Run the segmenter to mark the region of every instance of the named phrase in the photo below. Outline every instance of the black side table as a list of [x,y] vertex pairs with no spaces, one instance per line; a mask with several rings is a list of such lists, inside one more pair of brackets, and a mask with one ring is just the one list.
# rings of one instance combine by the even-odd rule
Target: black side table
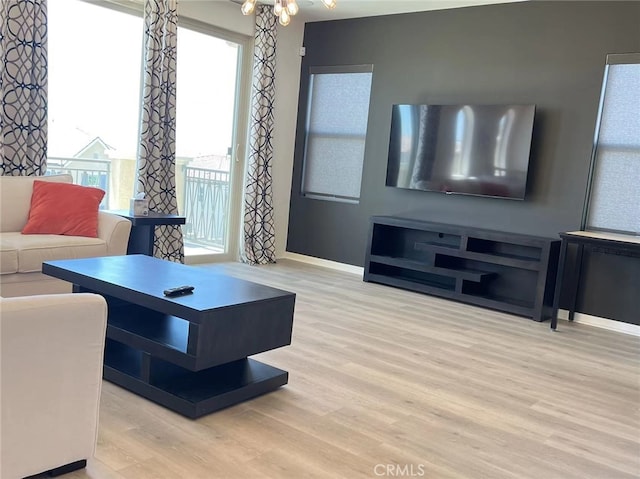
[[148,216],[134,216],[127,210],[112,210],[107,212],[129,219],[132,223],[132,227],[128,243],[127,254],[143,254],[149,256],[153,256],[154,241],[155,233],[155,227],[159,225],[181,225],[186,223],[186,216],[167,214],[150,211]]
[[585,246],[592,248],[599,248],[601,252],[618,255],[640,257],[640,237],[632,235],[599,231],[591,231],[586,230],[560,233],[561,241],[560,258],[557,273],[550,329],[555,330],[557,326],[557,319],[565,265],[568,244],[572,243],[578,245],[578,251],[573,278],[573,283],[569,283],[570,292],[568,316],[569,321],[573,321],[576,310],[577,299],[580,282],[582,260]]

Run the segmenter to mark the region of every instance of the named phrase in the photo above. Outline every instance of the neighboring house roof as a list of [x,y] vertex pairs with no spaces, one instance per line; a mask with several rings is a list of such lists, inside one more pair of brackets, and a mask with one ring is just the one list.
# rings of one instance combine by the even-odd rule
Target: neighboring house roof
[[82,148],[75,154],[72,156],[75,158],[80,158],[86,155],[89,150],[98,145],[105,151],[109,150],[111,151],[115,151],[115,148],[109,145],[98,136],[97,136]]
[[47,155],[50,158],[71,158],[80,156],[86,150],[91,147],[95,146],[97,141],[105,150],[112,151],[117,149],[108,143],[96,134],[82,129],[72,123],[68,123],[63,120],[61,121],[54,119],[49,124],[48,134]]
[[230,172],[230,157],[227,155],[204,155],[193,158],[188,164],[189,167],[223,171]]
[[[101,136],[82,129],[72,124],[54,120],[49,124],[47,157],[55,163],[74,158],[94,158],[94,153],[105,153],[99,155],[101,159],[135,159],[136,155],[135,151],[120,150],[118,146],[109,143]],[[177,159],[187,163],[191,167],[230,172],[231,159],[228,155],[209,154],[192,157],[177,156]]]

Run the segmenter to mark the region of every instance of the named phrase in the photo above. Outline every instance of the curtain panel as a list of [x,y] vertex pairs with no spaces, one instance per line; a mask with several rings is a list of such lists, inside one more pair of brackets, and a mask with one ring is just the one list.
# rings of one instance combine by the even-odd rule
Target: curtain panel
[[[141,112],[140,141],[138,152],[138,167],[137,192],[144,192],[149,201],[149,208],[154,211],[170,214],[178,214],[175,178],[176,81],[177,37],[177,0],[145,0],[144,15],[143,91]],[[159,258],[177,262],[184,262],[184,248],[182,231],[179,225],[156,226],[154,248],[154,256]]]
[[46,169],[47,122],[47,0],[0,0],[0,93],[0,156],[2,167],[1,175],[22,176],[45,175]]
[[245,184],[244,207],[244,247],[242,253],[243,261],[253,264],[275,263],[275,233],[272,188],[273,137],[274,119],[273,111],[275,92],[276,46],[276,25],[277,17],[273,14],[271,6],[261,5],[256,8],[255,42],[252,87],[252,99],[248,166]]

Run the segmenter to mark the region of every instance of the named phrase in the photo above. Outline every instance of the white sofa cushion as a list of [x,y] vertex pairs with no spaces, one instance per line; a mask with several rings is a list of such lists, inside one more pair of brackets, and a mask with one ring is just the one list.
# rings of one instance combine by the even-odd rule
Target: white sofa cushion
[[0,276],[0,297],[7,298],[47,294],[72,293],[72,284],[70,283],[39,272],[34,272],[30,273],[8,274]]
[[0,235],[0,275],[14,273],[18,271],[18,250],[14,247],[9,245],[5,245],[2,241],[2,235]]
[[0,215],[0,232],[9,232],[22,231],[27,222],[31,204],[31,197],[33,189],[33,184],[34,180],[70,183],[74,182],[72,176],[68,174],[63,175],[41,176],[0,176],[0,205],[2,205],[2,215]]
[[10,259],[12,250],[17,251],[17,264],[13,264],[13,272],[10,261],[6,266],[3,261],[1,269],[1,274],[36,272],[42,270],[42,261],[107,256],[107,242],[100,238],[92,238],[76,236],[50,235],[23,235],[18,232],[6,232],[0,235],[0,250],[4,255],[5,250]]

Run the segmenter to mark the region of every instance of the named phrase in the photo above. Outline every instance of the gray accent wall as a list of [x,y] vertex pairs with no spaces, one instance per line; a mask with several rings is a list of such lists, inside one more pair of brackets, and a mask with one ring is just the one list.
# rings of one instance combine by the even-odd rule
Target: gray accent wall
[[[606,54],[640,51],[640,2],[536,1],[306,24],[304,40],[307,55],[303,58],[287,246],[287,251],[359,266],[363,266],[370,215],[401,215],[430,221],[557,238],[558,232],[580,229]],[[536,104],[536,111],[526,197],[522,201],[405,190],[385,187],[391,108],[394,103],[473,104]],[[307,104],[309,67],[315,66],[352,65],[373,64],[373,80],[360,203],[350,204],[305,198],[300,195],[304,145],[304,123]],[[584,298],[580,301],[601,314],[604,307],[588,305],[594,299]],[[604,271],[600,260],[598,272]]]

